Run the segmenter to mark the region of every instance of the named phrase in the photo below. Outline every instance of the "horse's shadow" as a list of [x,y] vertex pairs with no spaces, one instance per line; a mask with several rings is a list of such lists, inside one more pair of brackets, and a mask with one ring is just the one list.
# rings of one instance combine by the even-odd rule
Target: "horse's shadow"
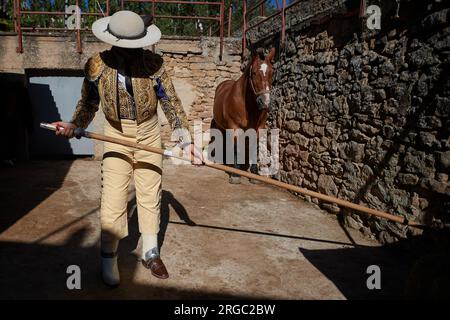
[[196,226],[195,222],[191,220],[186,210],[182,204],[176,199],[170,191],[164,190],[162,191],[161,212],[160,231],[158,235],[158,243],[161,248],[164,242],[165,236],[170,218],[170,206],[171,206],[180,219],[190,226]]

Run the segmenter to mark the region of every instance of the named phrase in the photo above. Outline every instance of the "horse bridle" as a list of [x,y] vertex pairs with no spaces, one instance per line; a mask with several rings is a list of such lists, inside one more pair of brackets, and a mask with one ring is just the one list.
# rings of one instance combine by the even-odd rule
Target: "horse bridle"
[[256,92],[253,82],[252,77],[252,65],[250,65],[250,77],[249,81],[250,79],[250,84],[252,88],[253,92],[257,98],[258,97],[262,95],[265,94],[272,92],[269,90],[262,90],[258,92]]

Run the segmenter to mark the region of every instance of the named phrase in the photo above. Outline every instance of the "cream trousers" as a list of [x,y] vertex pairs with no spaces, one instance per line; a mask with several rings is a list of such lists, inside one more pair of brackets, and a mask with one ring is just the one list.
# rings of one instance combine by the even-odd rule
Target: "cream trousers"
[[[160,216],[161,190],[162,156],[160,155],[133,148],[105,142],[102,166],[101,226],[102,232],[102,240],[122,239],[128,235],[127,211],[128,195],[128,188],[132,177],[134,177],[139,227],[140,232],[146,234],[157,234],[159,230]],[[155,147],[161,148],[160,125],[156,114],[153,118],[139,125],[133,120],[121,120],[121,128],[116,128],[106,120],[104,130],[105,135]]]

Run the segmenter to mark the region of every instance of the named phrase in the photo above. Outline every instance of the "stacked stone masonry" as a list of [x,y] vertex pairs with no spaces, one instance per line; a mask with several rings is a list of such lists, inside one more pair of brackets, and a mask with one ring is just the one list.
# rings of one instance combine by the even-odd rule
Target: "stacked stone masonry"
[[[198,50],[176,52],[176,49],[162,49],[162,53],[167,68],[172,76],[176,90],[181,99],[191,125],[196,121],[202,121],[203,125],[203,131],[209,129],[213,114],[213,105],[216,86],[226,80],[236,80],[241,74],[240,68],[241,64],[241,41],[238,39],[226,39],[224,46],[224,53],[222,61],[219,58],[219,44],[218,39],[206,38],[198,44]],[[170,140],[171,129],[166,120],[162,118],[163,141],[169,144]],[[159,115],[164,115],[160,111]]]
[[[280,128],[280,180],[286,182],[408,218],[428,223],[435,219],[448,222],[450,215],[450,184],[448,178],[450,171],[450,63],[450,10],[447,2],[435,1],[401,1],[398,8],[395,1],[366,1],[382,8],[382,29],[373,32],[365,28],[365,20],[358,17],[335,16],[320,24],[313,24],[309,18],[290,25],[276,61],[270,127]],[[415,230],[410,228],[346,210],[314,199],[309,200],[335,213],[344,213],[346,223],[370,236],[375,236],[382,242],[390,242],[406,237]],[[329,1],[301,1],[301,7],[291,10],[306,10],[327,5]],[[275,33],[267,39],[267,31],[272,27],[259,29],[262,36],[259,45],[278,42],[279,34]],[[343,7],[336,4],[335,13],[342,13]],[[347,6],[346,1],[338,1],[337,4]],[[258,32],[253,34],[256,45]]]

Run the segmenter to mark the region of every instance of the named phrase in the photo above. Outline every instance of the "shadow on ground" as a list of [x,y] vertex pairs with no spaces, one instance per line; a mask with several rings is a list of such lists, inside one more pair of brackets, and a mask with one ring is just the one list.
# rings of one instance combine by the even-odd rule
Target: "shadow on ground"
[[[189,290],[154,285],[150,286],[136,283],[134,277],[138,268],[143,268],[137,256],[133,253],[139,241],[139,235],[136,208],[136,197],[129,200],[129,236],[121,241],[119,249],[119,267],[121,275],[121,284],[118,288],[112,289],[104,285],[101,279],[100,268],[100,250],[98,245],[86,247],[82,245],[85,239],[92,230],[81,228],[74,232],[66,243],[62,245],[29,244],[12,242],[0,242],[0,289],[0,299],[164,299],[251,299],[260,298],[253,296],[233,295],[216,292],[207,292],[193,289]],[[190,219],[185,209],[173,196],[170,192],[164,190],[162,194],[162,211],[160,240],[162,244],[169,221],[169,207],[173,207],[178,216],[189,226],[196,225]],[[67,273],[67,268],[72,265],[77,265],[81,271],[81,290],[68,290],[66,282],[71,273]],[[57,231],[58,233],[69,226],[69,224]],[[148,277],[153,277],[148,271]]]
[[2,212],[0,215],[0,234],[11,226],[49,197],[61,187],[66,176],[72,164],[72,161],[56,161],[50,172],[48,164],[39,161],[35,162],[19,163],[13,168],[0,168],[0,202],[2,206]]
[[[71,235],[70,239],[64,245],[56,246],[37,244],[26,244],[7,242],[0,242],[0,263],[1,267],[0,278],[0,299],[122,299],[177,299],[181,298],[188,299],[244,299],[249,297],[227,295],[216,292],[208,292],[164,287],[156,285],[147,286],[136,283],[133,278],[137,268],[143,268],[134,256],[127,252],[121,255],[119,266],[121,273],[121,286],[115,289],[110,289],[102,283],[99,271],[99,263],[92,263],[99,261],[99,249],[95,247],[80,247],[87,230],[81,229]],[[66,283],[68,277],[67,268],[71,265],[76,265],[80,267],[81,273],[81,290],[67,290]],[[149,271],[147,276],[152,277]],[[129,242],[128,238],[125,242]]]
[[[219,292],[208,292],[173,288],[155,285],[144,285],[136,283],[134,275],[142,267],[136,256],[130,253],[136,245],[138,238],[136,213],[129,220],[130,236],[123,240],[119,249],[122,284],[119,288],[109,289],[102,284],[99,272],[99,250],[98,246],[82,247],[83,240],[90,231],[82,228],[73,233],[67,242],[62,245],[26,244],[10,242],[0,242],[0,299],[122,299],[253,299],[261,297],[223,294]],[[448,233],[440,231],[427,234],[386,247],[372,247],[360,246],[331,250],[311,250],[299,248],[302,255],[333,283],[349,299],[438,298],[449,298],[450,278],[448,272],[450,265],[448,250]],[[74,264],[80,267],[82,274],[82,290],[68,290],[66,286],[67,276],[67,267]],[[366,283],[367,278],[366,269],[371,264],[380,266],[382,290],[367,290]],[[170,220],[164,219],[161,224],[167,224]]]
[[[303,256],[336,285],[347,299],[419,299],[450,298],[450,264],[449,243],[450,235],[448,230],[442,231],[433,230],[416,237],[380,247],[360,247],[324,250],[311,250],[299,248]],[[371,264],[380,267],[381,275],[381,290],[367,290],[367,280],[372,273],[367,273],[367,269]]]
[[[139,237],[134,197],[129,201],[129,236],[122,241],[119,248],[119,261],[122,283],[119,288],[112,290],[104,286],[100,277],[99,234],[98,221],[93,215],[98,213],[98,201],[81,198],[75,204],[82,205],[85,211],[63,215],[69,209],[57,206],[61,199],[80,187],[73,187],[75,179],[64,179],[72,163],[68,162],[33,163],[1,176],[3,209],[1,216],[1,231],[8,229],[9,235],[0,242],[0,299],[246,299],[268,298],[280,296],[279,292],[270,290],[278,286],[283,290],[283,281],[291,281],[294,293],[301,292],[302,297],[330,297],[356,299],[424,298],[449,297],[450,290],[449,233],[444,231],[429,231],[418,237],[381,247],[361,245],[356,243],[348,232],[349,242],[316,232],[309,232],[309,228],[297,233],[286,231],[265,229],[263,224],[249,224],[242,226],[224,216],[223,220],[214,220],[216,212],[208,216],[207,207],[200,216],[195,205],[203,198],[196,198],[191,204],[182,200],[183,194],[176,188],[162,191],[160,238],[163,257],[170,254],[169,250],[178,250],[186,238],[180,237],[178,241],[165,235],[169,224],[194,229],[201,241],[183,247],[186,267],[201,272],[191,273],[180,273],[165,282],[155,278],[143,267],[134,253]],[[245,254],[228,259],[220,260],[214,255],[224,255],[215,248],[230,249],[211,245],[204,260],[190,259],[189,250],[203,250],[209,240],[240,239],[230,243],[233,250],[241,250]],[[245,264],[241,257],[252,258],[253,251],[245,252],[251,248],[256,249],[268,243],[267,238],[276,244],[275,248],[288,241],[295,253],[290,259],[284,257],[290,252],[285,250],[276,261],[268,259],[268,254],[278,255],[278,251],[262,252],[254,264]],[[373,263],[381,268],[381,291],[368,291],[366,285],[366,268]],[[65,284],[69,275],[66,271],[70,265],[80,266],[82,290],[68,290]],[[259,274],[254,281],[262,280],[259,292],[248,290],[240,294],[233,294],[245,286],[242,279],[255,273]],[[265,277],[272,278],[278,262],[287,276],[281,280],[264,281]],[[230,274],[223,275],[223,261],[233,268],[232,276],[242,272],[242,278],[229,279]],[[43,206],[43,201],[64,184],[65,192]],[[24,223],[15,223],[32,210],[34,216]],[[232,282],[233,288],[224,293],[223,286]],[[79,162],[79,170],[86,170],[85,163]],[[204,279],[213,284],[205,290]],[[36,222],[45,220],[36,232]],[[211,238],[212,230],[217,231],[218,238]],[[219,273],[207,274],[214,267]],[[53,171],[49,177],[48,167],[50,163]],[[41,204],[39,211],[33,209]],[[172,265],[168,265],[170,274]]]

